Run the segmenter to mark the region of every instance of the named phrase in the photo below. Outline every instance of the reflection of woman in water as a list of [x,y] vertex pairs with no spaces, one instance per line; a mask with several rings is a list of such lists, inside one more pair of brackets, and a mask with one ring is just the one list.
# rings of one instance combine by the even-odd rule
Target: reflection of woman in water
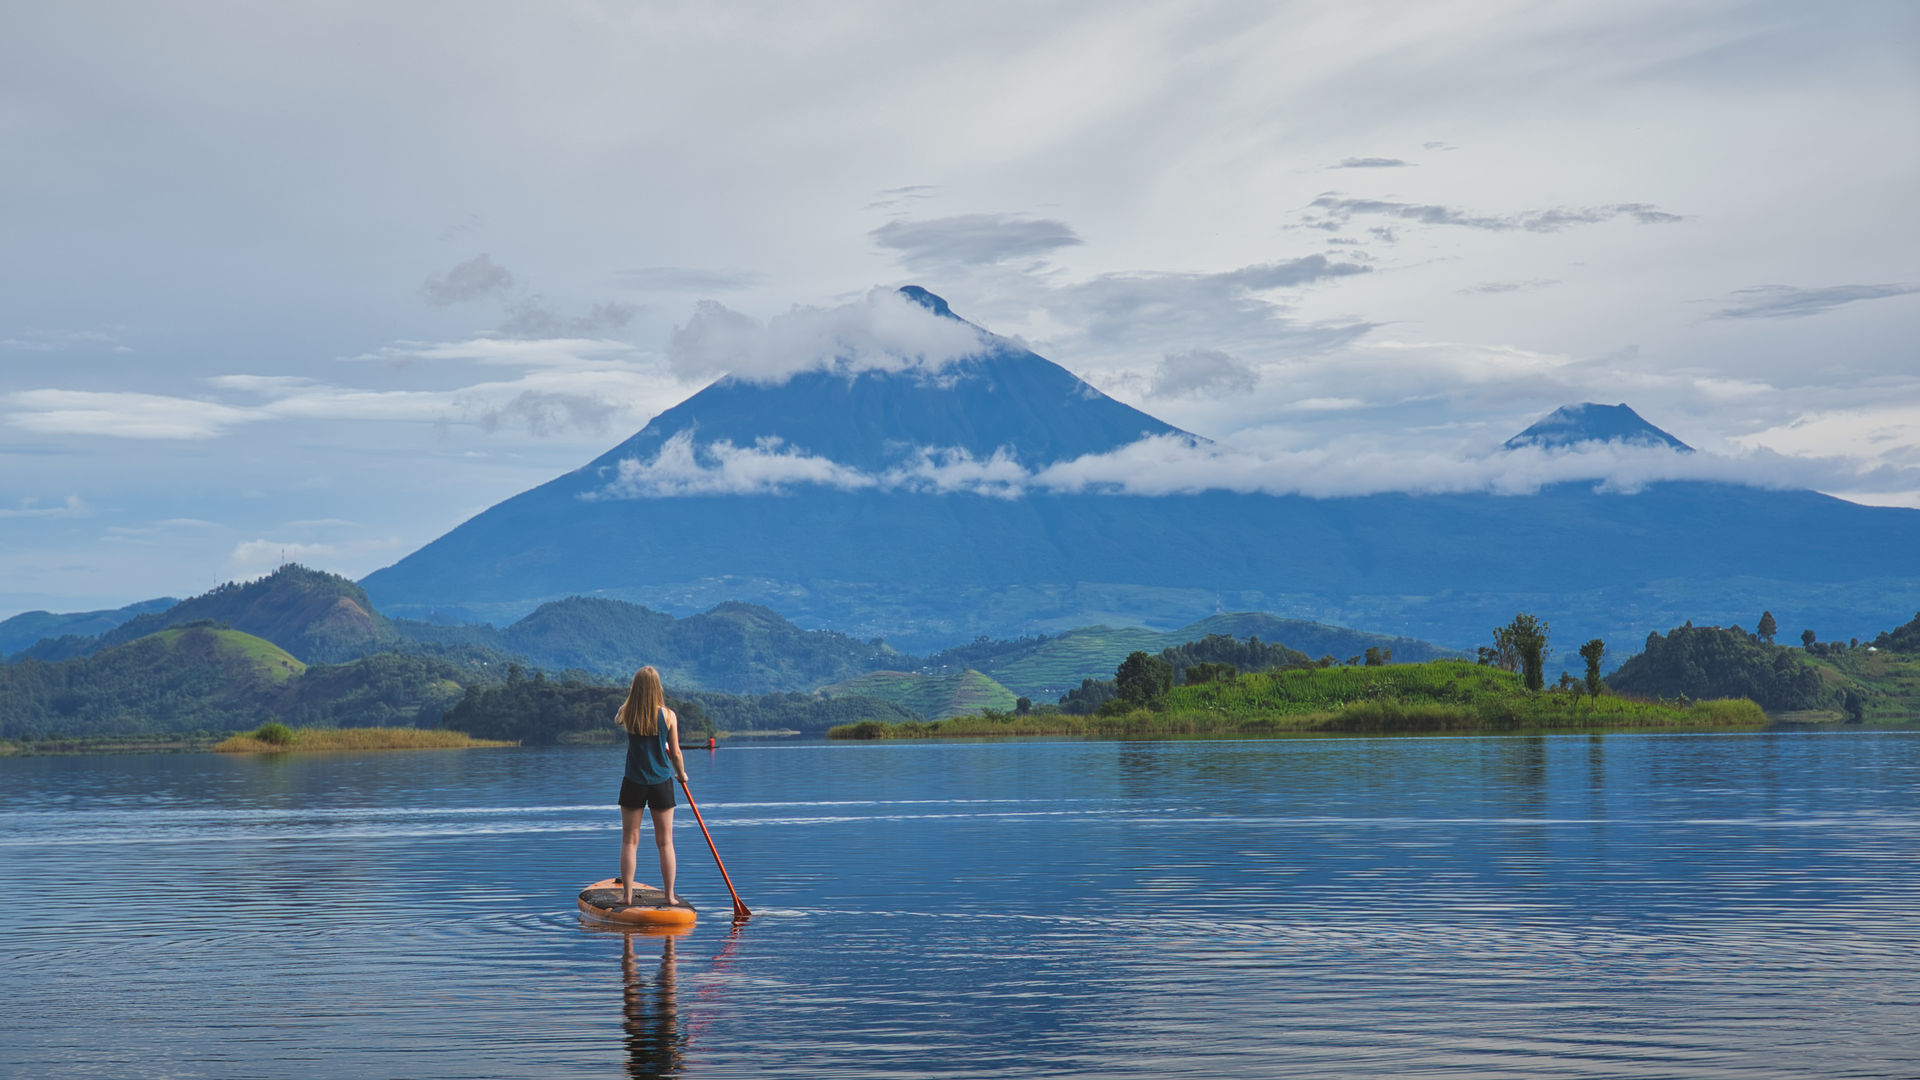
[[646,665],[635,674],[629,694],[614,719],[628,734],[625,768],[618,801],[621,808],[622,838],[619,879],[623,904],[631,905],[643,809],[651,813],[661,872],[665,906],[685,903],[675,894],[676,860],[672,839],[672,821],[675,802],[673,783],[676,777],[684,782],[686,771],[677,736],[677,714],[666,706],[663,689],[656,669]]
[[624,980],[624,1025],[628,1055],[627,1074],[636,1080],[651,1080],[679,1076],[683,1063],[685,1037],[678,1031],[678,1011],[676,997],[675,944],[673,935],[663,937],[663,951],[656,981],[658,1000],[652,1002],[640,977],[634,946],[635,934],[625,934],[623,943],[622,968]]

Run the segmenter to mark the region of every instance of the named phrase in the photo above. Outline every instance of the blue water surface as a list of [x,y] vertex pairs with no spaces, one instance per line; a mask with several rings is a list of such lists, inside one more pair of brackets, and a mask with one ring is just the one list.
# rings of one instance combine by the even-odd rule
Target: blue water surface
[[584,928],[573,903],[580,886],[616,872],[618,748],[256,756],[197,754],[0,758],[0,1075],[27,1077],[1215,1077],[1358,1076],[1603,1077],[1920,1077],[1919,734],[1749,734],[1138,742],[734,744],[688,755],[693,789],[753,919],[731,928],[726,891],[688,812],[676,815],[683,893],[703,910],[699,927],[677,939]]

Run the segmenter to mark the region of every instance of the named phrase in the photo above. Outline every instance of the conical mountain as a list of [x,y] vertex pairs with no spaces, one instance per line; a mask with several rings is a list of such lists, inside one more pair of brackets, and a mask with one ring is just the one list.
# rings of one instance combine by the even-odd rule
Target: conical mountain
[[983,349],[932,370],[848,370],[837,367],[803,371],[775,381],[726,376],[656,417],[646,427],[581,470],[583,476],[610,476],[620,461],[653,462],[676,435],[689,439],[694,446],[774,447],[789,453],[821,458],[855,470],[874,473],[913,462],[922,451],[960,452],[979,461],[1001,454],[1031,467],[1117,449],[1146,435],[1180,433],[1163,421],[1108,397],[1064,368],[1008,340],[990,334],[955,316],[945,300],[914,285],[899,292],[938,317],[976,330]]
[[1585,443],[1621,443],[1640,446],[1662,446],[1687,453],[1693,449],[1665,431],[1648,422],[1625,403],[1610,406],[1593,403],[1578,403],[1561,407],[1507,441],[1504,445],[1509,450],[1532,446],[1548,449],[1566,448]]
[[[1415,637],[1469,650],[1520,610],[1550,619],[1559,643],[1603,636],[1618,651],[1683,622],[1751,622],[1763,608],[1828,640],[1899,623],[1920,605],[1920,511],[1857,505],[1817,493],[1704,482],[1655,482],[1613,492],[1589,482],[1551,484],[1533,494],[1377,495],[1321,498],[1212,491],[1155,495],[994,485],[996,470],[1021,480],[1051,463],[1117,450],[1148,435],[1192,437],[1113,399],[1017,344],[984,333],[945,362],[915,366],[818,364],[782,379],[726,378],[700,391],[591,463],[488,509],[363,583],[379,609],[393,615],[511,622],[548,599],[597,594],[684,615],[727,601],[755,602],[808,626],[830,628],[915,651],[943,648],[979,635],[1014,636],[1106,622],[1182,626],[1220,610],[1257,611]],[[1685,447],[1624,405],[1565,408],[1515,439],[1518,446],[1618,442]],[[933,294],[908,290],[923,332],[954,315]]]

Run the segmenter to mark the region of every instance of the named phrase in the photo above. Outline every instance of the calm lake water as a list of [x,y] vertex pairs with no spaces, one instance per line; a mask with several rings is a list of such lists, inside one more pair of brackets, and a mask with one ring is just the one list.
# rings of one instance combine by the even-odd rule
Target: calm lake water
[[1920,1076],[1920,735],[1771,733],[1741,735],[731,746],[688,753],[694,791],[754,919],[731,931],[725,889],[685,808],[677,832],[685,894],[704,911],[699,927],[676,939],[584,929],[573,907],[579,886],[616,872],[618,749],[425,752],[265,758],[200,754],[0,759],[0,1075],[29,1077],[1198,1076]]

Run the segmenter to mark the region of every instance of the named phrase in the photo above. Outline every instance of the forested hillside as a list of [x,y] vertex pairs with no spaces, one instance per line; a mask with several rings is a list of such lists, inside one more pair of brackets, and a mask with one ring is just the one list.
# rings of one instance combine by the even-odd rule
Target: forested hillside
[[243,583],[230,582],[164,610],[141,615],[100,635],[85,651],[92,652],[118,645],[166,628],[209,619],[274,643],[307,663],[339,662],[396,646],[400,641],[387,620],[376,612],[364,589],[347,578],[289,563],[266,577]]
[[[1254,613],[1231,613],[1214,616],[1174,631],[1160,632],[1138,627],[1090,627],[1071,630],[1055,636],[1037,636],[999,642],[984,639],[928,656],[915,670],[930,674],[969,666],[993,678],[1018,695],[1051,701],[1081,685],[1083,679],[1109,679],[1118,663],[1134,651],[1157,653],[1213,638],[1258,641],[1257,649],[1282,649],[1271,662],[1265,659],[1242,670],[1301,664],[1328,654],[1338,662],[1365,655],[1368,649],[1391,650],[1396,661],[1407,663],[1460,656],[1427,642]],[[1251,650],[1243,659],[1254,664]],[[1234,662],[1223,657],[1210,662]]]
[[271,720],[318,726],[437,723],[442,709],[458,700],[465,684],[488,679],[484,673],[433,657],[387,653],[330,666],[309,666],[269,641],[210,622],[160,631],[91,655],[58,662],[31,660],[0,666],[0,736],[7,739],[218,733],[249,729]]
[[1644,651],[1626,661],[1605,683],[1610,690],[1643,697],[1704,699],[1717,698],[1749,698],[1771,712],[1816,709],[1834,705],[1835,692],[1822,679],[1820,673],[1793,649],[1768,643],[1736,628],[1696,627],[1688,623],[1663,636],[1656,632],[1648,635]]
[[657,667],[666,682],[677,686],[742,693],[812,690],[898,661],[898,654],[879,641],[864,642],[832,631],[806,631],[762,606],[737,603],[721,604],[705,613],[679,618],[630,603],[599,598],[575,597],[548,603],[502,630],[489,626],[443,626],[402,620],[397,626],[412,641],[479,646],[520,657],[530,666],[554,670],[575,668],[610,677],[628,677],[644,663]]
[[[443,726],[480,738],[513,740],[532,745],[578,742],[618,741],[621,736],[612,719],[628,693],[627,684],[609,684],[575,672],[553,679],[538,671],[529,674],[515,666],[501,684],[471,687],[444,715]],[[714,732],[794,731],[817,735],[836,725],[871,720],[894,722],[913,720],[918,717],[890,703],[867,697],[837,698],[806,694],[733,695],[713,692],[669,693],[667,701],[680,717],[682,746],[689,746]]]

